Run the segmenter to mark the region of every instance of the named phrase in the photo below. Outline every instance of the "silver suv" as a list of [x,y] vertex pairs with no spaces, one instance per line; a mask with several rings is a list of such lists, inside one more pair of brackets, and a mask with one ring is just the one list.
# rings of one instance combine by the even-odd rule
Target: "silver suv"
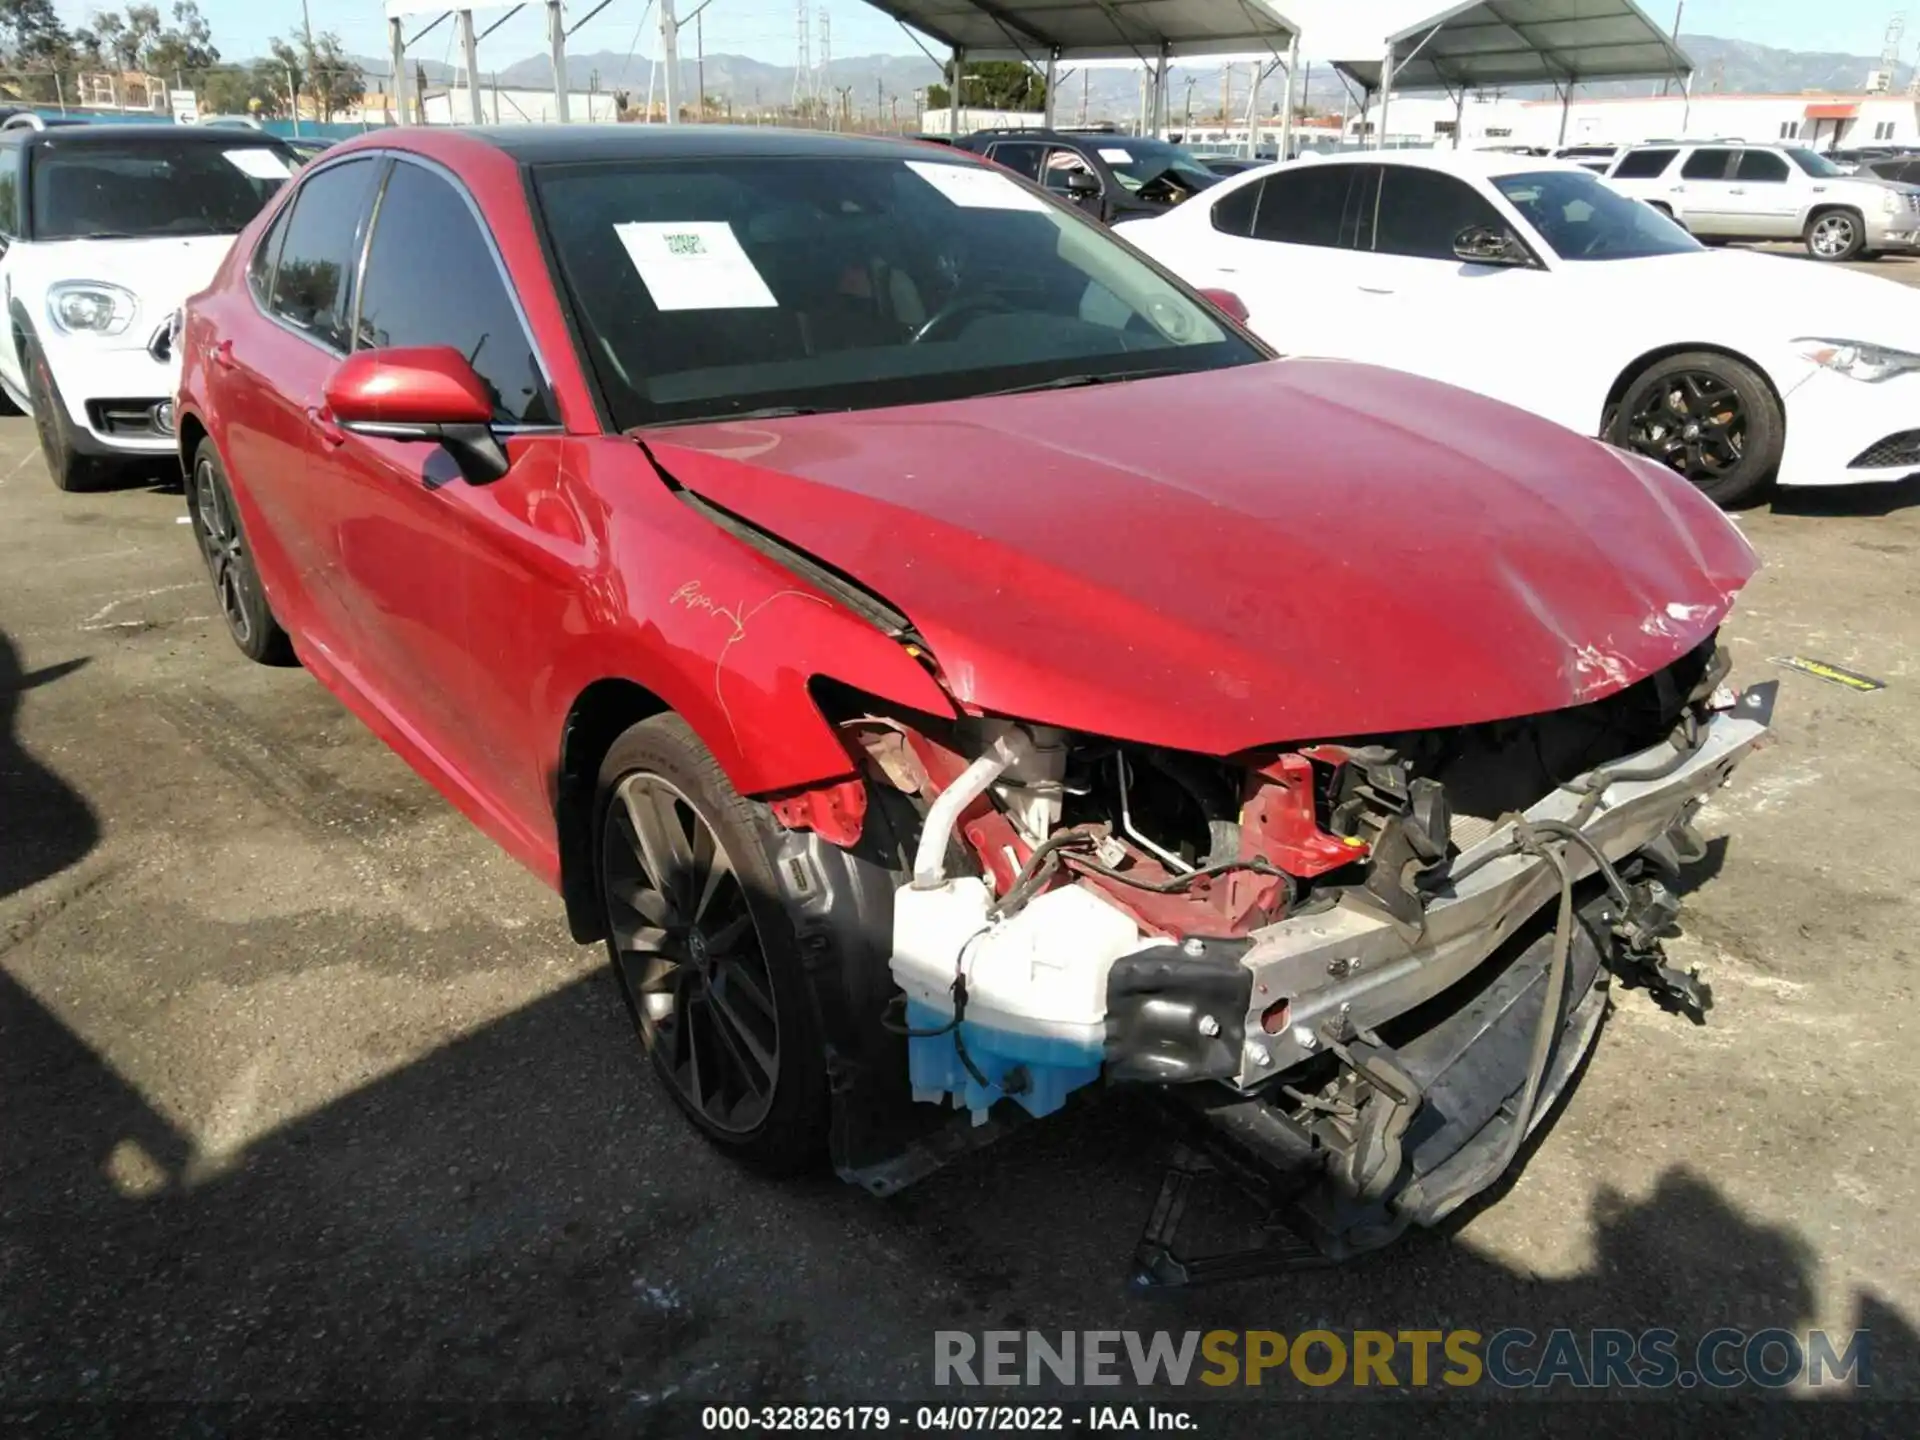
[[1862,258],[1882,252],[1920,252],[1920,187],[1845,173],[1826,158],[1805,147],[1714,141],[1646,143],[1623,151],[1605,173],[1614,188],[1661,209],[1705,240],[1802,240],[1812,258],[1829,262]]

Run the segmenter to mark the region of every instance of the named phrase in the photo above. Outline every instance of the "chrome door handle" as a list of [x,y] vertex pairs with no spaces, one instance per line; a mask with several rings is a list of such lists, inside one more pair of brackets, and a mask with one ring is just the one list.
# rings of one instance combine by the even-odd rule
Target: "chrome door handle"
[[1748,192],[1742,187],[1730,187],[1729,193],[1733,195],[1743,195]]
[[1362,285],[1357,287],[1362,293],[1381,295],[1391,295],[1395,293],[1394,289]]

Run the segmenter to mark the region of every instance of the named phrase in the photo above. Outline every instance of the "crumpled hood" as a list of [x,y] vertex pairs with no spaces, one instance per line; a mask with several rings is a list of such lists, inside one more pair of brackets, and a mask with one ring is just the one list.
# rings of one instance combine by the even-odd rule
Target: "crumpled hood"
[[837,415],[686,427],[641,434],[660,465],[686,487],[855,577],[904,611],[927,640],[955,697],[970,707],[1130,740],[1219,754],[1276,742],[1443,726],[1549,711],[1599,698],[1671,662],[1716,628],[1756,563],[1747,542],[1709,502],[1665,471],[1494,401],[1396,372],[1339,362],[1291,360],[1158,380]]

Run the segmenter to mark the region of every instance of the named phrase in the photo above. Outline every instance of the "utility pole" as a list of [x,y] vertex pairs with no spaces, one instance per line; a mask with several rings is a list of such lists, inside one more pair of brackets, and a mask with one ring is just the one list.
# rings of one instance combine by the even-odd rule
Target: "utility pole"
[[678,124],[678,24],[674,9],[674,0],[659,0],[660,24],[662,46],[660,63],[664,66],[663,79],[665,106],[665,123],[671,125]]
[[1078,114],[1078,124],[1083,127],[1088,123],[1088,113],[1090,72],[1083,67],[1082,74],[1083,83]]
[[299,99],[300,93],[297,85],[292,67],[289,65],[285,67],[292,110],[293,134],[297,139],[300,135],[299,120]]
[[695,11],[696,31],[696,77],[699,94],[698,101],[698,123],[705,123],[707,118],[707,105],[704,77],[703,17],[705,4]]

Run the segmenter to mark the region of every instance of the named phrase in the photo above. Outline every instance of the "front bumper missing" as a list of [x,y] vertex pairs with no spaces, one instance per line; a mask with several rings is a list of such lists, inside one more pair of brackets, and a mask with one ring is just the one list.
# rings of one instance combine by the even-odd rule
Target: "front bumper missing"
[[[1673,917],[1671,894],[1656,879],[1632,889],[1632,909],[1607,886],[1573,909],[1573,884],[1599,869],[1576,842],[1533,831],[1534,853],[1502,854],[1515,840],[1514,825],[1502,827],[1465,852],[1454,870],[1463,877],[1426,907],[1425,924],[1411,935],[1386,916],[1342,905],[1320,915],[1302,916],[1263,931],[1241,958],[1253,975],[1243,1076],[1264,1076],[1271,1083],[1237,1095],[1214,1086],[1171,1090],[1200,1121],[1198,1146],[1180,1146],[1135,1256],[1135,1283],[1149,1288],[1202,1283],[1331,1263],[1387,1243],[1410,1225],[1435,1225],[1498,1181],[1509,1169],[1524,1139],[1546,1118],[1592,1048],[1607,1009],[1610,969],[1667,990],[1698,1018],[1709,997],[1705,989],[1659,964],[1657,935]],[[1658,778],[1613,781],[1587,802],[1591,815],[1579,829],[1612,863],[1638,855],[1654,875],[1671,879],[1686,847],[1688,814],[1766,731],[1776,686],[1756,687],[1700,729],[1699,744],[1677,764],[1669,746],[1618,763],[1620,772],[1668,772]],[[1281,1202],[1272,1239],[1252,1250],[1192,1257],[1181,1252],[1176,1238],[1191,1187],[1209,1169],[1226,1170],[1265,1200]],[[1562,790],[1527,813],[1528,824],[1579,821],[1582,797]],[[1286,996],[1287,1027],[1269,1037],[1258,1021]],[[1539,852],[1540,834],[1554,843],[1558,864]],[[1544,1012],[1561,966],[1555,1014]],[[1561,915],[1549,901],[1563,887]]]
[[[1558,890],[1558,875],[1543,858],[1524,854],[1502,856],[1474,869],[1479,860],[1512,844],[1514,826],[1499,827],[1461,854],[1451,868],[1467,877],[1432,896],[1417,934],[1350,893],[1331,910],[1290,918],[1258,932],[1240,961],[1252,978],[1240,1068],[1228,1081],[1244,1091],[1310,1058],[1319,1048],[1318,1028],[1338,1014],[1353,1030],[1374,1028],[1438,995],[1474,971]],[[1580,830],[1616,863],[1661,839],[1694,804],[1724,784],[1738,762],[1766,732],[1772,690],[1756,686],[1743,696],[1743,708],[1717,714],[1701,727],[1698,747],[1666,775],[1649,781],[1617,780],[1601,793],[1598,807]],[[1566,789],[1555,791],[1526,812],[1528,822],[1575,820],[1585,797]],[[1648,769],[1674,755],[1666,743],[1617,764],[1620,770]],[[1597,868],[1579,847],[1569,847],[1566,859],[1576,881]],[[1261,1023],[1284,1001],[1287,1022],[1278,1033],[1268,1034]]]

